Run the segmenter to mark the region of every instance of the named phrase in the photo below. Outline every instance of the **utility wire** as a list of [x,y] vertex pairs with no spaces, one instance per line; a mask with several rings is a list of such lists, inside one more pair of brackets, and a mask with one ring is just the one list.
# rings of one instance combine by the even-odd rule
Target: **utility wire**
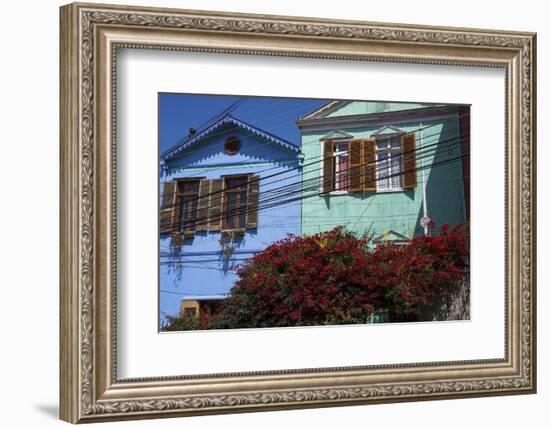
[[[278,199],[283,198],[296,193],[298,191],[301,191],[305,193],[316,189],[323,177],[318,176],[306,180],[297,182],[293,184],[265,191],[261,193],[259,202],[263,203],[267,201],[272,201]],[[362,164],[354,167],[349,167],[335,174],[335,181],[337,178],[337,174],[340,173],[350,173],[354,169],[364,167]],[[408,172],[405,170],[393,175],[387,175],[379,176],[377,180],[385,180],[390,178],[393,176],[399,176]],[[200,217],[188,221],[188,223],[196,223],[201,224],[204,218]],[[378,172],[388,170],[392,167],[390,163],[388,166],[382,168],[377,166],[376,170]],[[375,162],[369,162],[367,165],[377,164],[376,160]],[[429,147],[425,145],[422,149],[424,150]],[[457,138],[452,139],[445,142],[451,142]],[[209,219],[212,220],[218,219],[210,217]],[[442,144],[444,141],[440,141],[438,145]],[[430,157],[433,155],[429,154],[425,157]],[[426,165],[427,169],[432,165]],[[215,194],[220,192],[213,192],[210,194]],[[231,212],[237,214],[239,211]],[[420,168],[416,168],[415,170],[421,170]],[[191,201],[195,201],[195,198],[190,200]],[[405,151],[402,155],[406,155]],[[417,160],[421,159],[417,156]],[[270,196],[270,198],[266,198],[266,196]],[[168,206],[172,207],[175,205],[170,205]],[[296,191],[289,191],[295,189]],[[167,208],[165,204],[164,208]]]
[[[257,178],[256,182],[264,181],[270,178],[283,175],[293,171],[313,165],[320,164],[325,161],[324,156],[317,156],[324,158],[293,168],[282,171],[269,175]],[[458,137],[447,140],[439,141],[429,144],[423,144],[422,147],[400,153],[395,156],[400,157],[420,150],[424,150],[434,146],[438,147],[443,143],[465,137],[470,135],[463,135]],[[197,196],[196,200],[203,198],[209,197],[216,194],[221,194],[227,191],[227,189],[223,189],[214,192],[210,192],[201,196]],[[163,198],[167,196],[172,197],[175,192],[163,193]],[[442,135],[441,133],[429,136],[431,138]],[[306,170],[304,173],[311,173],[316,170]],[[270,182],[270,184],[276,183],[284,180],[280,180],[278,181]],[[369,165],[378,163],[376,161],[374,162],[370,162]],[[339,155],[333,155],[332,158],[335,158]],[[163,205],[165,208],[169,208],[170,206]],[[415,133],[417,130],[411,132],[407,134]],[[277,166],[278,169],[281,166]],[[295,178],[293,175],[291,178]]]
[[[457,118],[452,118],[447,120],[439,122],[412,130],[403,135],[406,135],[414,133],[450,122],[455,121]],[[216,167],[204,169],[191,175],[187,175],[181,178],[189,178],[200,175],[205,172],[218,169],[221,167],[216,165]],[[245,150],[241,150],[239,154],[247,153],[253,150],[258,147],[265,146],[265,142],[261,142],[263,143],[253,145]],[[189,150],[185,152],[185,156],[208,149],[204,147],[202,148],[198,148],[194,150]],[[210,134],[208,137],[210,138],[216,136],[222,135],[228,131],[224,130],[217,133]],[[250,163],[249,161],[245,161],[241,162],[237,162],[231,166],[241,165],[239,164],[246,165]],[[248,138],[253,139],[258,138],[255,136],[249,135],[251,136],[245,136],[240,138],[242,141]],[[264,172],[270,170],[276,169],[281,167],[279,165],[272,167],[259,172]],[[307,165],[300,165],[291,170],[297,169]],[[466,113],[462,116],[469,116],[471,113]],[[454,129],[453,133],[459,131],[458,129]],[[324,157],[322,155],[321,156],[311,157],[314,158]],[[434,137],[432,135],[426,138]]]
[[[268,209],[297,201],[306,199],[317,196],[326,194],[331,192],[330,190],[312,194],[302,195],[301,197],[287,198],[297,193],[305,193],[315,190],[321,186],[315,185],[311,185],[304,190],[303,188],[298,190],[289,192],[285,194],[273,197],[263,201],[264,204],[255,208],[251,208],[250,206],[243,206],[230,211],[231,216],[237,216],[241,214],[254,212],[265,209]],[[389,174],[381,177],[377,177],[374,181],[385,180],[396,176],[400,176],[406,173],[410,173],[447,164],[454,161],[461,160],[469,156],[468,154],[433,163],[420,168],[420,167],[406,171],[402,171],[394,174]],[[228,214],[223,212],[221,214],[213,217],[202,217],[184,221],[180,226],[181,227],[185,228],[186,225],[198,225],[219,219]],[[175,231],[180,228],[173,227],[169,231]]]
[[[221,219],[225,216],[238,216],[238,215],[252,212],[269,207],[274,206],[273,202],[284,200],[293,201],[298,200],[302,200],[310,197],[308,196],[304,196],[292,199],[287,199],[288,197],[298,193],[308,193],[312,191],[316,191],[321,186],[318,182],[305,187],[299,188],[295,187],[290,189],[286,188],[284,193],[273,196],[267,199],[262,200],[262,205],[258,204],[258,208],[252,208],[243,203],[243,206],[231,209],[227,212],[222,212],[218,215],[213,217],[208,215],[204,217],[194,218],[183,222],[180,226],[185,227],[192,224],[201,225],[210,221],[214,221]],[[401,171],[393,174],[377,177],[374,181],[385,180],[395,176],[401,176],[408,172]],[[435,162],[431,165],[427,165],[424,167],[408,171],[410,172],[426,169],[431,166],[435,166]],[[315,193],[311,195],[312,196],[318,195]],[[330,193],[332,191],[326,191]],[[278,207],[280,204],[276,204]]]

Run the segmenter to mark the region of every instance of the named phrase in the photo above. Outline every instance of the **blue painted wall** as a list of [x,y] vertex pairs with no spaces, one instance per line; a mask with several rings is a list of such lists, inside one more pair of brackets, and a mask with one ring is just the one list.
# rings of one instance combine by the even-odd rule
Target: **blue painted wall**
[[[283,206],[260,210],[257,229],[247,229],[243,238],[238,239],[234,252],[227,258],[220,243],[221,231],[196,231],[194,239],[186,239],[181,247],[174,246],[169,233],[160,235],[160,314],[161,326],[166,315],[178,315],[182,299],[197,300],[217,299],[228,293],[236,280],[235,267],[273,242],[285,237],[287,233],[300,234],[301,228],[300,220],[288,222],[288,218],[301,218],[301,203],[297,201]],[[268,199],[268,191],[282,186],[301,183],[301,171],[298,160],[298,153],[271,142],[237,127],[231,127],[214,131],[213,135],[199,142],[166,163],[167,170],[160,177],[160,191],[162,192],[164,182],[180,178],[199,178],[214,179],[224,175],[250,173],[260,176],[260,206]],[[237,154],[230,156],[224,152],[224,141],[231,136],[238,136],[241,140],[241,148]],[[267,176],[288,171],[273,178]]]

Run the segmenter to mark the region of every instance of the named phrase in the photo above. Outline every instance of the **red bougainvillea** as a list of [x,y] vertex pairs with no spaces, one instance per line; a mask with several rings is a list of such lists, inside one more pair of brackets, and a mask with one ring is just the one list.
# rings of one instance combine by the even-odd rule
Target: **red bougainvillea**
[[239,328],[285,326],[366,323],[372,312],[384,310],[398,316],[418,313],[421,309],[439,304],[447,298],[455,285],[463,276],[467,267],[469,248],[468,233],[465,226],[459,226],[451,230],[443,225],[440,235],[416,237],[404,245],[381,244],[372,250],[370,243],[339,227],[327,232],[301,237],[292,235],[271,245],[237,270],[239,278],[227,299],[222,302],[220,310],[209,319],[207,328]]

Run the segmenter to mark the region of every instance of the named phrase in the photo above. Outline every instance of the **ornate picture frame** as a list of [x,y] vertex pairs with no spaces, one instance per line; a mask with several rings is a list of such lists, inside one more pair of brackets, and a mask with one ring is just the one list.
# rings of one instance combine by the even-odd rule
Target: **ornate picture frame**
[[[61,139],[60,300],[60,351],[61,419],[71,423],[285,409],[529,393],[536,392],[536,184],[535,180],[536,132],[536,34],[530,33],[362,22],[74,3],[61,8],[61,30],[60,131]],[[164,50],[406,63],[494,67],[505,69],[505,186],[505,326],[504,357],[498,359],[305,369],[231,374],[224,373],[193,376],[117,379],[116,288],[117,249],[116,180],[116,64],[118,48]]]

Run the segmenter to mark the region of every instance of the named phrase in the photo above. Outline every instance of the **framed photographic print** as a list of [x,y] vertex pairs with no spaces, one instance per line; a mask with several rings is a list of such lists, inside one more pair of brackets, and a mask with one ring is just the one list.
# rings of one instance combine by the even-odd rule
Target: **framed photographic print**
[[164,331],[353,324],[446,320],[469,320],[469,106],[421,103],[160,93],[159,98],[159,131],[161,182],[159,273],[160,330]]
[[86,4],[71,4],[61,8],[61,419],[71,422],[99,421],[527,393],[536,391],[535,278],[535,34],[514,32]]

